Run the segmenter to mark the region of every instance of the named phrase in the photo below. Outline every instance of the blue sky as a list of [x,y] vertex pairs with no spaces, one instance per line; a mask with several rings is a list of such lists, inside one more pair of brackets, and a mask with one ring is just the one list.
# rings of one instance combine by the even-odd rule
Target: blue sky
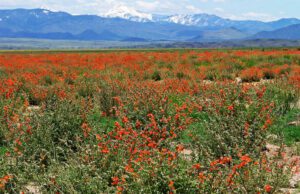
[[206,13],[215,14],[223,17],[240,20],[244,19],[270,21],[280,18],[294,17],[300,18],[300,0],[0,0],[0,9],[23,8],[45,8],[56,11],[66,11],[75,14],[96,14],[100,15],[117,6],[122,5],[128,6],[147,13],[170,14],[175,14],[179,13],[183,14],[192,13]]

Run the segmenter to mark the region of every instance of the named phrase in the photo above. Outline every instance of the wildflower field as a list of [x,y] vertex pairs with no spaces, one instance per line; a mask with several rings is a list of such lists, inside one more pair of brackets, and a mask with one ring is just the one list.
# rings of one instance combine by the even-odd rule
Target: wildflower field
[[154,50],[67,52],[42,51],[38,52],[0,52],[0,193],[180,193],[281,193],[293,187],[296,192],[299,185],[295,177],[299,176],[300,134],[300,49],[279,49],[249,50]]

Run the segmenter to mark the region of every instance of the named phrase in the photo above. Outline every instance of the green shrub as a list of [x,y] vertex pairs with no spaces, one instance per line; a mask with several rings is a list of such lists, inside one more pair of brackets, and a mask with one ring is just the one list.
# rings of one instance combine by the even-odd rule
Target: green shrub
[[43,80],[44,84],[48,86],[53,84],[54,82],[50,76],[45,76]]
[[[242,91],[242,88],[234,85],[229,85],[225,87],[220,85],[220,93],[217,91],[208,96],[204,95],[204,99],[199,99],[199,101],[206,101],[206,97],[210,99],[205,107],[206,117],[200,117],[199,123],[200,122],[204,123],[206,140],[201,142],[202,147],[209,146],[206,148],[214,157],[231,156],[237,156],[236,147],[253,156],[258,157],[263,147],[266,136],[266,130],[262,130],[269,117],[266,110],[260,117],[257,117],[257,113],[261,111],[269,103],[267,99],[263,101],[261,96],[257,96],[255,90],[251,90],[246,93]],[[252,103],[248,105],[247,100],[252,98]],[[227,94],[223,95],[223,91]],[[269,107],[270,111],[271,107]]]
[[184,78],[185,78],[185,74],[182,72],[178,72],[176,75],[176,77],[180,80]]
[[3,78],[7,76],[7,74],[5,70],[5,69],[0,67],[0,78]]
[[264,69],[263,74],[263,78],[266,79],[274,79],[275,77],[275,76],[274,72],[270,69]]
[[161,75],[159,71],[154,71],[151,77],[152,80],[156,81],[160,81],[161,79]]
[[115,100],[114,101],[114,97],[120,96],[122,92],[122,90],[115,85],[111,84],[108,84],[104,82],[101,82],[100,85],[100,90],[95,94],[96,104],[98,104],[100,108],[100,110],[108,116],[113,116],[114,114],[113,107],[117,106],[117,104]]
[[64,84],[65,83],[69,85],[74,85],[75,83],[75,82],[72,78],[68,77],[67,76],[64,80]]
[[92,98],[96,92],[96,90],[93,85],[82,85],[77,89],[77,93],[79,97],[88,98]]
[[52,159],[57,160],[66,160],[68,155],[74,152],[78,149],[78,144],[83,133],[81,127],[83,120],[81,113],[81,108],[78,104],[71,101],[63,100],[61,101],[55,98],[52,98],[45,102],[45,108],[42,115],[38,111],[32,119],[31,123],[34,130],[31,135],[29,140],[26,144],[26,152],[28,159],[35,160],[39,160],[42,156],[47,162]]

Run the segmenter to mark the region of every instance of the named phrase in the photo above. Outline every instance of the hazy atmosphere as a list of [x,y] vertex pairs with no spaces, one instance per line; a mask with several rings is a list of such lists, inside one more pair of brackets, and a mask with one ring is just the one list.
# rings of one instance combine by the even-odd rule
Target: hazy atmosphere
[[243,20],[256,20],[269,21],[281,18],[300,18],[300,14],[299,10],[300,4],[300,0],[129,0],[66,0],[62,1],[58,0],[42,0],[44,1],[36,0],[12,0],[8,1],[0,1],[0,8],[4,9],[23,8],[45,8],[55,11],[65,11],[74,14],[89,14],[102,15],[112,8],[120,6],[125,6],[136,9],[143,12],[161,14],[188,14],[203,13],[216,14],[216,15],[232,19]]

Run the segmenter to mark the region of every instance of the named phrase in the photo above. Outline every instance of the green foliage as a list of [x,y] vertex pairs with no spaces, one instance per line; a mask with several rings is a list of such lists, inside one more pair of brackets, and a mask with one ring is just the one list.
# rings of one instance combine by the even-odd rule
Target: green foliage
[[268,89],[265,94],[266,98],[271,100],[275,103],[275,107],[273,111],[278,115],[276,116],[281,116],[285,114],[291,109],[292,105],[296,103],[299,98],[299,94],[297,89],[293,89],[295,88],[283,80],[282,82],[278,82],[267,84]]
[[32,127],[34,128],[34,132],[29,140],[26,144],[27,150],[26,154],[28,159],[35,160],[40,159],[40,156],[44,158],[43,164],[46,165],[47,162],[52,159],[59,160],[65,160],[66,155],[70,154],[78,149],[78,144],[82,135],[82,130],[81,126],[83,122],[83,119],[81,115],[81,107],[77,104],[73,102],[65,100],[66,101],[61,101],[54,98],[49,100],[45,104],[45,109],[43,110],[43,114],[37,113],[32,119]]
[[[5,139],[6,141],[5,137],[5,133],[7,132],[7,123],[5,117],[5,109],[4,111],[5,104],[5,100],[0,98],[0,147],[5,145],[6,144]],[[2,150],[4,149],[3,147]]]
[[[229,156],[237,156],[236,148],[240,149],[251,155],[257,157],[260,153],[266,137],[266,132],[263,128],[266,122],[268,115],[260,115],[260,117],[255,116],[259,112],[266,106],[269,106],[268,101],[262,102],[260,98],[256,96],[255,90],[244,93],[241,88],[233,86],[229,86],[227,87],[223,87],[220,90],[227,94],[223,97],[222,92],[216,95],[212,95],[210,98],[212,104],[206,107],[206,117],[200,117],[199,122],[205,122],[205,133],[207,138],[201,146],[207,146],[211,153],[214,157]],[[249,105],[246,100],[250,98],[254,101]],[[202,101],[206,99],[198,99]],[[228,92],[233,91],[235,92]]]
[[217,76],[217,74],[215,70],[211,70],[207,72],[206,72],[205,76],[206,74],[205,79],[208,80],[212,81],[216,80]]
[[156,72],[155,70],[151,76],[151,79],[155,81],[160,81],[162,79],[161,76],[160,72],[156,70]]
[[64,81],[66,84],[70,85],[74,85],[75,83],[75,81],[70,77],[66,77]]
[[95,92],[95,88],[92,86],[87,84],[87,85],[80,86],[78,89],[78,92],[77,93],[79,97],[88,98],[90,98],[94,96]]
[[186,75],[182,72],[178,72],[176,75],[176,77],[180,80],[184,78],[185,76]]
[[98,110],[100,109],[97,109],[93,111],[87,116],[88,123],[93,127],[94,131],[99,132],[107,132],[111,131],[114,127],[115,122],[117,121],[115,118],[107,116],[103,116],[102,114],[103,113]]
[[47,86],[52,85],[54,82],[50,76],[45,76],[43,80],[44,84]]
[[3,156],[6,152],[6,148],[4,147],[0,147],[0,156]]
[[106,114],[104,115],[110,116],[114,115],[114,113],[113,106],[114,108],[117,104],[115,100],[114,101],[114,97],[116,97],[120,96],[122,92],[120,88],[117,87],[112,85],[113,84],[108,84],[104,82],[101,82],[99,85],[100,89],[99,91],[94,93],[96,103],[99,107],[102,112]]
[[3,78],[7,76],[7,74],[4,68],[0,68],[0,78]]

